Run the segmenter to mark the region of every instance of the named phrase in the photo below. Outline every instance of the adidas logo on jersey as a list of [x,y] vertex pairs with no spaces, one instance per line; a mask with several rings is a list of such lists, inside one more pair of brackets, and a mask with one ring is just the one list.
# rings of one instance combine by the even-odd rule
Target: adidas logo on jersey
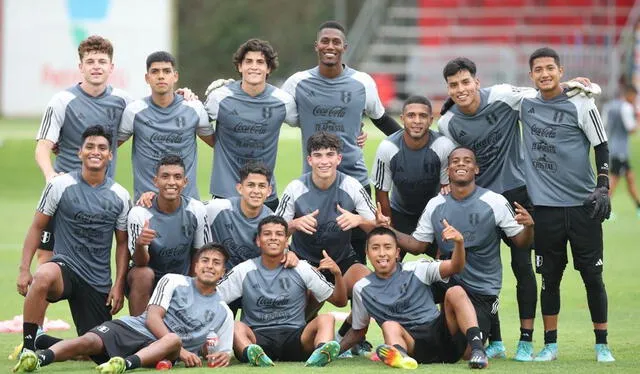
[[532,107],[526,112],[530,114],[535,114],[535,112],[534,107]]
[[595,265],[596,266],[603,266],[603,261],[602,259],[598,259],[598,260]]

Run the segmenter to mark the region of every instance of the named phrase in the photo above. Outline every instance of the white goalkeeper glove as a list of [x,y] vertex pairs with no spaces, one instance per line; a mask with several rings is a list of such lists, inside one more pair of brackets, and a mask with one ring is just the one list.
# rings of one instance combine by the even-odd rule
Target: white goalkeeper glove
[[601,94],[601,88],[597,83],[592,83],[588,86],[584,85],[578,81],[574,80],[566,82],[566,90],[565,92],[568,97],[572,97],[579,94],[585,97],[592,98]]
[[205,92],[205,96],[207,96],[214,90],[223,86],[225,86],[235,81],[233,80],[235,79],[227,79],[221,78],[223,79],[218,79],[213,81],[207,88]]

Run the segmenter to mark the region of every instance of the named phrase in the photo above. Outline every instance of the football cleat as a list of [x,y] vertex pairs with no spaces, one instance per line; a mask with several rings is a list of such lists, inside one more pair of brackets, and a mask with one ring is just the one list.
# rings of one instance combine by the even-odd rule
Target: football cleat
[[480,349],[475,349],[471,351],[471,357],[468,364],[471,369],[483,369],[488,367],[489,361],[487,356],[484,350]]
[[417,361],[411,357],[405,355],[399,350],[395,346],[384,344],[377,347],[376,352],[377,355],[380,360],[387,365],[395,368],[412,369],[416,369],[418,365]]
[[493,341],[491,342],[490,342],[485,351],[488,358],[493,359],[499,359],[506,358],[506,349],[502,341]]
[[95,368],[99,373],[104,374],[121,374],[125,372],[126,368],[126,364],[124,358],[115,356],[110,359],[110,360],[100,365]]
[[276,366],[273,362],[265,353],[261,346],[256,344],[252,344],[248,346],[247,353],[248,358],[251,365],[256,366],[263,367]]
[[615,359],[612,355],[610,350],[607,344],[595,344],[595,346],[596,358],[597,362],[613,362],[616,360]]
[[514,357],[514,361],[525,362],[533,361],[533,346],[532,342],[523,341],[519,341],[517,346],[516,353]]
[[340,345],[335,341],[329,341],[320,347],[313,351],[313,352],[308,359],[305,364],[305,366],[309,366],[322,367],[326,365],[337,358],[339,354],[340,350]]
[[557,343],[547,343],[543,348],[534,358],[533,360],[537,362],[552,361],[557,359],[558,348]]
[[22,351],[19,357],[17,364],[14,366],[13,371],[15,373],[28,372],[32,372],[36,370],[40,367],[39,361],[37,355],[31,350],[26,349]]

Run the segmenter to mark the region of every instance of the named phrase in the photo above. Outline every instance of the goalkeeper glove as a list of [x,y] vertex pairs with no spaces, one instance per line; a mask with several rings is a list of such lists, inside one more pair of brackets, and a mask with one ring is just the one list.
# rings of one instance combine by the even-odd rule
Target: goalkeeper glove
[[565,83],[566,87],[565,92],[568,97],[572,97],[579,94],[585,97],[592,98],[601,94],[601,89],[599,85],[595,83],[591,83],[588,87],[584,85],[578,81],[574,80]]
[[221,78],[223,79],[218,79],[213,81],[207,88],[205,92],[205,96],[207,96],[214,90],[223,86],[225,86],[235,81],[233,80],[235,79],[227,79]]
[[583,203],[584,206],[590,206],[594,207],[590,216],[592,219],[596,219],[600,222],[602,222],[610,217],[611,211],[611,204],[609,194],[608,177],[601,174],[598,178],[597,186],[595,189],[587,198]]

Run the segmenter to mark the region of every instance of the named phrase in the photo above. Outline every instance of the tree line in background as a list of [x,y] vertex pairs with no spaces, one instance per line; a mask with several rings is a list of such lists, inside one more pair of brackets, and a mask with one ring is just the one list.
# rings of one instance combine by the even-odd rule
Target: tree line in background
[[[279,54],[279,67],[270,77],[270,83],[277,85],[296,71],[304,70],[316,65],[316,56],[313,48],[318,26],[324,21],[334,19],[334,1],[306,0],[181,0],[176,2],[176,42],[175,46],[180,74],[180,86],[188,86],[202,97],[207,86],[215,78],[240,78],[232,63],[232,57],[238,46],[247,40],[255,37],[269,41]],[[364,0],[345,0],[347,19],[344,23],[347,27],[352,24]]]

